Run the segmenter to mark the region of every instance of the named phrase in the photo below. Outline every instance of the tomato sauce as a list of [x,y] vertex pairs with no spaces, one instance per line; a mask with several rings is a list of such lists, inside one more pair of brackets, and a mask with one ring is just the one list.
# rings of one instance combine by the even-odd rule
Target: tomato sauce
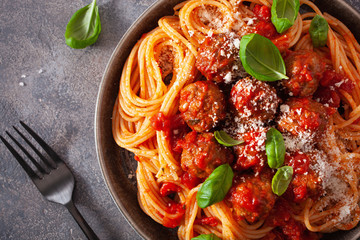
[[253,11],[256,17],[262,21],[270,22],[271,20],[271,9],[269,7],[262,5],[256,4],[253,10]]
[[328,87],[324,87],[320,86],[315,93],[314,96],[319,102],[323,104],[327,104],[329,107],[336,108],[340,107],[340,102],[341,100],[339,95],[338,92]]
[[156,114],[150,119],[153,128],[158,131],[163,131],[166,137],[170,142],[170,144],[174,153],[181,153],[181,148],[177,145],[178,141],[182,139],[186,134],[186,133],[190,131],[187,125],[179,113],[173,116],[169,117],[165,116],[162,112],[160,112]]
[[275,205],[271,211],[271,212],[267,220],[267,224],[273,227],[276,227],[284,225],[288,222],[291,217],[291,213],[290,210],[291,208],[287,201],[282,198],[280,198],[276,201]]
[[279,34],[271,21],[271,10],[269,7],[262,5],[256,4],[253,10],[253,11],[258,21],[256,24],[254,33],[260,34],[261,35],[271,40],[278,48],[281,52],[285,51],[289,46],[289,39],[287,35],[285,34]]
[[291,155],[287,155],[286,158],[285,163],[286,161],[287,165],[293,167],[294,173],[297,174],[307,174],[309,169],[309,165],[310,161],[308,155],[305,154],[300,152],[296,152],[295,154]]
[[166,214],[165,215],[163,219],[163,226],[170,228],[174,228],[180,225],[181,222],[185,213],[185,205],[179,203],[171,202],[168,205],[168,206],[165,211],[169,214],[175,214],[175,217],[170,218],[170,216]]
[[298,203],[301,202],[307,198],[307,178],[309,167],[310,159],[309,161],[309,156],[305,154],[300,152],[296,152],[296,153],[289,155],[287,155],[285,161],[286,165],[293,167],[294,172],[293,177],[293,179],[290,184],[285,195],[287,198],[293,201]]
[[239,204],[239,205],[247,210],[247,211],[251,212],[256,213],[260,211],[260,206],[261,206],[260,202],[258,198],[254,197],[256,195],[260,195],[260,192],[253,193],[253,189],[247,188],[249,187],[244,186],[241,190],[241,191],[234,194],[233,193],[234,202],[240,203]]
[[218,225],[219,224],[219,220],[218,222],[217,218],[213,217],[206,217],[204,218],[196,219],[194,223],[194,224],[201,225],[208,225],[214,227]]
[[180,187],[173,183],[169,182],[164,182],[166,183],[163,183],[160,189],[160,195],[164,197],[169,195],[180,191],[181,190]]
[[253,11],[255,15],[258,19],[259,20],[256,25],[255,28],[255,33],[259,34],[263,36],[272,40],[279,36],[274,25],[272,24],[271,19],[271,12],[270,8],[267,7],[262,5],[255,5]]
[[288,201],[281,197],[277,200],[275,205],[270,214],[270,215],[266,221],[269,226],[275,227],[272,232],[272,236],[277,240],[318,240],[318,235],[309,232],[301,222],[299,222],[292,218],[291,213],[292,215],[292,209]]
[[287,236],[287,239],[292,240],[303,240],[304,238],[302,237],[305,230],[305,228],[301,223],[297,221],[292,218],[291,217],[287,223],[286,221],[286,224],[280,227],[284,235]]
[[[257,173],[261,172],[264,167],[265,151],[259,146],[261,145],[265,146],[265,139],[261,136],[264,134],[260,131],[250,131],[242,135],[244,143],[236,147],[235,151],[238,155],[236,164],[234,165],[234,169],[239,171],[251,168]],[[260,145],[260,141],[262,142]]]
[[293,178],[284,196],[287,200],[298,203],[302,202],[310,197],[315,199],[322,193],[321,188],[320,181],[318,177],[314,171],[309,168],[310,164],[310,159],[315,157],[308,154],[303,153],[299,152],[296,152],[291,154],[287,154],[285,160],[285,164],[292,167],[294,171]]
[[255,29],[255,33],[256,33],[265,37],[271,40],[272,40],[280,36],[280,34],[278,34],[274,25],[270,22],[262,21],[260,21],[256,24]]
[[342,90],[351,93],[354,88],[355,87],[353,83],[343,75],[339,73],[337,73],[333,70],[326,70],[323,75],[322,79],[320,81],[320,86],[316,92],[315,91],[314,97],[316,100],[317,98],[320,103],[326,104],[330,107],[337,108],[340,106],[340,95],[339,90]]
[[194,188],[195,187],[199,184],[201,183],[201,179],[187,172],[184,172],[181,176],[181,183],[183,184],[190,189]]
[[320,81],[320,85],[326,87],[333,87],[336,89],[340,89],[345,91],[349,93],[351,93],[354,88],[355,87],[353,83],[343,75],[339,73],[337,73],[333,70],[326,70],[323,75],[323,77]]
[[284,34],[274,39],[272,39],[272,41],[277,48],[278,48],[281,53],[285,52],[289,47],[289,36],[286,34]]
[[320,114],[318,112],[314,111],[309,111],[306,109],[310,109],[310,102],[308,98],[302,98],[298,100],[298,102],[303,110],[302,109],[302,114],[298,116],[300,118],[296,119],[300,121],[300,123],[299,125],[303,127],[305,129],[309,129],[314,130],[318,128],[320,126],[321,122]]

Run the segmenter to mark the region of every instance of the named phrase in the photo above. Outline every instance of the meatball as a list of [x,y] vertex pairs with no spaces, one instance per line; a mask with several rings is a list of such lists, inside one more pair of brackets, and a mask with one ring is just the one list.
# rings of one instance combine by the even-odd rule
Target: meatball
[[251,120],[258,121],[266,121],[271,120],[274,116],[276,112],[280,100],[276,93],[275,89],[266,83],[255,79],[249,78],[245,78],[238,81],[233,87],[231,91],[231,96],[230,101],[232,105],[235,109],[239,118],[244,122]]
[[190,174],[199,178],[205,178],[209,176],[215,168],[223,164],[227,163],[231,164],[233,160],[233,155],[229,149],[219,144],[214,137],[213,133],[198,133],[193,131],[193,132],[188,133],[182,141],[181,145],[183,149],[181,157],[181,166],[183,170],[189,172]]
[[321,60],[320,56],[316,53],[312,51],[306,50],[301,50],[290,53],[285,59],[286,68],[289,79],[282,82],[289,92],[290,96],[297,96],[301,97],[313,95],[319,86],[319,82],[325,70],[325,62]]
[[197,82],[190,84],[181,90],[180,97],[180,102],[179,109],[183,118],[190,128],[195,131],[200,132],[208,131],[209,130],[216,125],[217,122],[222,120],[226,117],[225,99],[223,94],[217,86],[213,82],[207,81],[197,81]]
[[245,140],[241,145],[234,146],[234,150],[236,157],[236,162],[234,166],[234,169],[239,171],[244,170],[251,168],[257,173],[261,171],[265,165],[266,161],[265,145],[267,128],[260,128],[256,129],[252,129],[242,134],[237,138]]
[[272,191],[271,184],[272,175],[271,175],[270,171],[263,174],[255,176],[248,174],[239,175],[234,178],[233,186],[231,188],[227,196],[228,201],[230,202],[233,208],[233,212],[236,217],[242,219],[242,218],[246,219],[250,223],[254,223],[261,219],[266,218],[269,214],[275,203],[276,197]]
[[219,34],[211,37],[207,37],[200,47],[197,54],[196,59],[196,66],[199,71],[208,79],[219,83],[224,82],[227,78],[231,77],[231,73],[234,67],[239,58],[238,53],[238,46],[235,46],[234,42],[239,42],[241,41],[231,39],[230,37],[224,34]]
[[281,114],[278,121],[278,129],[282,132],[288,132],[295,136],[312,136],[317,137],[321,135],[325,129],[328,122],[328,117],[327,110],[322,104],[315,101],[310,98],[290,98],[285,104],[280,106]]
[[308,153],[299,152],[287,153],[285,159],[285,164],[289,166],[293,167],[294,171],[293,178],[287,190],[286,195],[292,201],[301,202],[310,197],[315,199],[319,197],[323,192],[321,179],[318,175],[310,166],[315,164],[319,158],[327,158],[325,154],[319,151],[306,152]]

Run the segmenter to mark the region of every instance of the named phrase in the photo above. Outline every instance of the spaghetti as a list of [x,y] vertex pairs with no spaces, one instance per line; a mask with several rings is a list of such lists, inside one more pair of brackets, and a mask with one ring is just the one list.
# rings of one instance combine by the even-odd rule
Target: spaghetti
[[[137,176],[139,202],[144,212],[157,222],[167,227],[178,227],[178,238],[189,240],[197,235],[213,233],[222,239],[319,239],[321,233],[353,229],[360,220],[359,198],[360,154],[360,56],[360,45],[345,25],[330,15],[320,11],[315,4],[307,0],[301,0],[300,4],[309,6],[313,11],[298,15],[293,26],[283,34],[271,33],[271,26],[265,13],[271,8],[272,0],[189,0],[174,6],[175,14],[159,19],[157,28],[142,36],[133,48],[123,68],[118,97],[113,110],[113,136],[119,146],[133,152],[138,163]],[[190,165],[184,163],[181,154],[186,148],[189,130],[179,112],[179,105],[184,104],[180,96],[188,86],[211,76],[210,70],[201,71],[199,60],[207,41],[217,41],[217,36],[227,36],[224,42],[237,51],[240,37],[250,33],[257,33],[269,38],[278,47],[285,59],[291,59],[287,67],[310,53],[316,55],[322,60],[314,65],[323,65],[321,82],[307,98],[315,99],[310,101],[298,98],[307,113],[320,113],[319,121],[327,122],[319,137],[315,136],[311,144],[311,136],[304,133],[295,137],[291,134],[284,134],[287,151],[286,164],[293,166],[296,172],[288,190],[283,197],[273,197],[277,202],[269,206],[263,204],[258,217],[246,211],[252,208],[238,210],[240,200],[235,197],[245,184],[255,192],[266,189],[265,184],[249,184],[259,175],[274,174],[270,170],[256,169],[252,162],[248,167],[243,162],[227,160],[233,167],[238,177],[228,195],[224,200],[203,209],[198,207],[196,197],[199,188],[206,177],[192,174],[191,158],[187,157]],[[270,122],[259,128],[249,125],[246,118],[227,113],[225,118],[215,120],[215,123],[223,121],[218,127],[235,136],[242,135],[247,145],[253,135],[247,130],[265,131]],[[213,79],[226,95],[237,80],[253,84],[242,70],[238,59],[231,59],[226,61],[233,67],[219,66],[227,70]],[[309,33],[311,20],[317,14],[323,16],[329,24],[327,46],[314,49]],[[296,114],[298,102],[285,100],[295,92],[290,89],[282,100],[276,100],[275,114],[268,118],[287,119],[297,116],[300,123],[303,119]],[[246,161],[251,158],[240,145],[231,149],[239,160],[244,153]],[[308,167],[301,173],[298,159],[308,162]],[[291,133],[289,121],[283,126],[276,126],[284,132]],[[285,84],[268,85],[281,93]],[[195,99],[202,90],[200,84],[191,94]],[[226,59],[227,51],[218,53]],[[198,132],[209,132],[206,128]],[[236,108],[236,100],[232,100]]]

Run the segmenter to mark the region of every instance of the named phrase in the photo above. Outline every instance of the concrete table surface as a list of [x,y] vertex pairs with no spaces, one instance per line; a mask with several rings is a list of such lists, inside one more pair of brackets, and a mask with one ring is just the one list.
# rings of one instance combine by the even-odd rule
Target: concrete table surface
[[[0,0],[0,135],[4,135],[6,130],[13,133],[12,125],[19,126],[19,120],[25,121],[45,139],[65,161],[74,174],[76,181],[73,199],[80,212],[101,239],[142,239],[139,235],[132,229],[114,203],[103,180],[96,153],[94,135],[94,121],[95,107],[99,84],[108,61],[120,38],[141,13],[156,0],[98,0],[102,31],[97,42],[86,49],[72,49],[65,44],[64,34],[67,23],[75,11],[88,4],[92,0],[57,1],[53,0]],[[64,206],[46,201],[2,143],[0,144],[0,239],[45,239],[87,239]]]
[[[131,228],[113,202],[102,177],[95,150],[94,133],[94,116],[96,99],[101,78],[113,50],[126,30],[146,8],[157,0],[98,0],[102,29],[98,41],[90,47],[80,50],[71,49],[65,44],[64,33],[68,21],[75,11],[91,2],[90,0],[57,1],[52,0],[0,0],[0,135],[4,135],[6,130],[13,132],[12,125],[19,126],[18,120],[24,120],[45,139],[65,161],[75,175],[76,183],[73,200],[83,216],[101,239],[142,239],[139,235]],[[86,239],[84,235],[65,207],[45,200],[19,165],[0,142],[0,239],[37,239]],[[348,2],[360,10],[360,0],[349,0]]]

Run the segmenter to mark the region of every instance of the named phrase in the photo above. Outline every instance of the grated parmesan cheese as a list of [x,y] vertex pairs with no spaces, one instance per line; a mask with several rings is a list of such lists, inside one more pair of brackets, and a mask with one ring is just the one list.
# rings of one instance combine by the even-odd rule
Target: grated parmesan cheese
[[289,112],[290,108],[289,105],[283,104],[280,106],[280,111],[284,113]]
[[212,28],[217,29],[222,28],[224,24],[222,20],[221,19],[221,13],[215,8],[202,6],[199,10],[198,13],[198,15],[201,21],[206,25]]
[[344,79],[342,80],[341,81],[334,84],[336,87],[340,87],[345,81]]
[[247,17],[242,19],[246,22],[248,23],[245,23],[249,26],[252,26],[255,22],[257,19],[258,18],[251,18]]
[[233,43],[235,47],[235,48],[239,49],[240,47],[240,40],[237,38],[235,38],[233,42]]
[[232,76],[231,72],[229,72],[225,75],[224,80],[225,84],[228,84],[232,82]]

